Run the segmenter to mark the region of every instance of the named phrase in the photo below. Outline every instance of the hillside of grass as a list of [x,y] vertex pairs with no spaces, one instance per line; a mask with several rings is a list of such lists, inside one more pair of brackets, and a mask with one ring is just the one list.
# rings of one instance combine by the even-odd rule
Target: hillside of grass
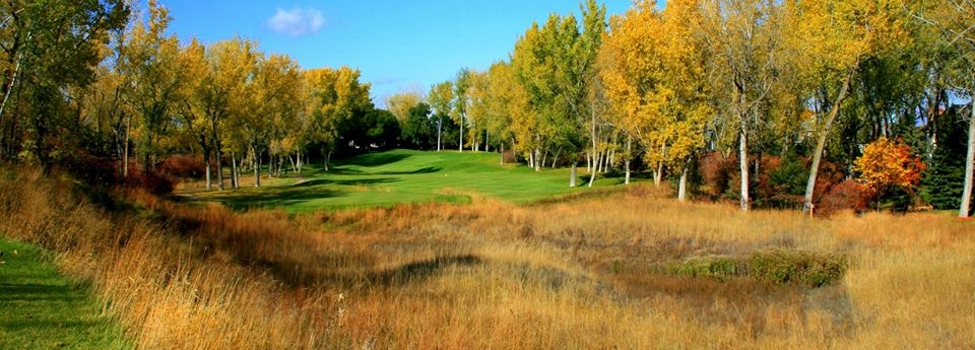
[[[492,198],[519,204],[585,191],[586,187],[569,188],[570,169],[547,169],[537,172],[521,164],[500,165],[499,155],[492,153],[468,152],[428,152],[404,150],[392,150],[387,152],[368,154],[337,162],[327,171],[315,164],[308,165],[301,173],[290,173],[279,179],[262,180],[262,188],[246,186],[234,191],[202,191],[198,183],[178,193],[206,201],[218,201],[229,207],[237,209],[260,208],[284,208],[290,212],[352,208],[386,207],[404,203],[470,203],[473,198]],[[621,183],[623,179],[601,176],[595,187],[611,186]],[[585,184],[589,176],[580,170],[578,184]]]
[[34,245],[8,239],[0,235],[0,316],[0,349],[124,349],[133,348],[122,335],[121,328],[109,317],[103,314],[99,304],[87,291],[85,287],[71,282],[68,278],[60,274],[41,249]]

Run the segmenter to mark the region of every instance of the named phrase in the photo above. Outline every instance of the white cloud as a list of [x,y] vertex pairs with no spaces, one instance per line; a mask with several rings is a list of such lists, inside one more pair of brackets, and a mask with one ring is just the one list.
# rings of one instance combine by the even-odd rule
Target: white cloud
[[275,32],[286,35],[296,37],[304,36],[318,32],[324,25],[326,20],[323,14],[319,10],[312,8],[294,8],[291,10],[285,10],[278,8],[276,14],[268,20],[267,25]]

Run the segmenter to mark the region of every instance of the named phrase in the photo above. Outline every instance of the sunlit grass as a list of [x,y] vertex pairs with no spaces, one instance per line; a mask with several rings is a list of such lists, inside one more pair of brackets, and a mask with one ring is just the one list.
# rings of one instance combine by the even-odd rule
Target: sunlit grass
[[[396,150],[380,153],[368,154],[338,162],[326,172],[317,163],[306,166],[302,173],[290,173],[281,178],[262,178],[262,188],[252,188],[253,176],[246,173],[240,190],[205,192],[199,183],[184,184],[178,194],[194,197],[199,200],[218,201],[234,209],[264,208],[283,208],[290,212],[359,208],[384,207],[407,203],[468,203],[479,197],[496,198],[515,203],[526,203],[555,196],[585,191],[583,187],[568,188],[569,169],[548,169],[538,172],[518,164],[500,165],[499,155],[491,153],[428,152]],[[619,178],[602,179],[596,184],[603,186],[621,183]],[[581,171],[578,183],[583,184],[584,175]]]

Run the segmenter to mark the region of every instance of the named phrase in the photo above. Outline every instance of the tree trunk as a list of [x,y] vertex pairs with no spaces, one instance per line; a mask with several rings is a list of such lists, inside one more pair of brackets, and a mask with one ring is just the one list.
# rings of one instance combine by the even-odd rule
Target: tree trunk
[[663,173],[664,169],[664,165],[663,161],[658,161],[657,166],[654,172],[654,183],[656,187],[660,186],[662,182]]
[[686,199],[686,192],[687,183],[689,172],[689,167],[690,161],[686,160],[683,167],[680,179],[679,184],[678,198],[679,202],[684,203]]
[[296,172],[300,174],[302,170],[303,166],[303,161],[302,157],[301,152],[302,151],[298,150],[296,152],[296,161],[297,163]]
[[500,164],[503,168],[504,164],[504,157],[505,155],[504,142],[501,142],[500,147]]
[[808,215],[813,208],[813,196],[817,179],[819,167],[821,162],[829,132],[831,126],[839,114],[840,106],[846,97],[852,81],[853,75],[855,71],[851,71],[848,76],[839,94],[834,102],[828,115],[823,129],[819,136],[816,147],[814,151],[812,163],[810,167],[810,173],[807,184],[804,200],[803,213]]
[[537,166],[540,166],[539,169],[543,168],[546,165],[548,157],[549,152],[550,151],[546,150],[545,151],[541,153],[541,159],[540,164],[537,164]]
[[740,122],[740,137],[739,152],[740,174],[740,206],[743,211],[747,211],[750,210],[749,182],[750,180],[748,162],[748,132],[747,121],[743,118]]
[[232,165],[231,172],[231,187],[235,189],[239,188],[239,169],[237,164],[236,153],[231,151]]
[[571,167],[570,178],[570,182],[569,186],[572,187],[576,187],[577,185],[577,163],[573,162]]
[[442,117],[438,117],[437,130],[438,131],[437,138],[437,152],[440,152],[442,148],[441,149],[442,129]]
[[212,191],[211,168],[212,166],[210,158],[208,155],[204,155],[205,163],[205,170],[206,186],[206,190],[208,191]]
[[631,174],[632,140],[631,136],[627,135],[627,150],[625,159],[624,163],[625,167],[625,184],[630,184]]
[[218,190],[224,190],[224,181],[222,163],[222,153],[219,146],[217,146],[215,151],[215,160],[217,172],[218,186]]
[[541,149],[536,147],[534,154],[534,167],[536,172],[542,171],[541,170]]
[[661,160],[657,163],[657,168],[654,175],[654,183],[656,187],[659,187],[662,182],[664,168],[664,164],[662,159],[665,159],[666,155],[666,144],[664,143],[661,147]]
[[588,183],[588,187],[592,187],[593,184],[598,173],[599,173],[598,168],[598,163],[599,165],[601,155],[597,152],[597,156],[595,158],[595,163],[596,165],[590,173],[590,178]]
[[[3,115],[13,90],[14,90],[20,70],[21,63],[23,56],[23,52],[18,49],[20,41],[16,40],[11,51],[16,53],[10,56],[10,58],[17,57],[9,83],[4,85],[4,96],[2,102],[0,105],[0,121],[3,121]],[[31,42],[31,31],[28,31],[27,42]]]
[[970,93],[972,100],[970,107],[970,115],[968,135],[968,145],[966,158],[965,175],[965,179],[959,212],[959,218],[969,218],[971,198],[973,188],[973,178],[975,178],[975,149],[975,89]]
[[254,161],[255,187],[260,187],[260,173],[261,163],[260,165],[261,158],[259,154],[256,149],[257,148],[253,148],[253,153],[254,153],[253,157]]
[[463,152],[464,146],[463,138],[464,132],[464,119],[465,118],[461,117],[460,125],[459,140],[459,152]]
[[128,177],[129,159],[129,152],[130,134],[131,116],[126,119],[126,123],[124,141],[123,169],[122,175],[123,179]]
[[938,138],[938,126],[937,122],[940,112],[941,97],[943,93],[943,90],[940,86],[935,89],[933,96],[928,96],[928,106],[926,114],[927,116],[927,132],[929,139],[927,150],[927,155],[929,160],[932,158],[934,153],[938,146],[939,139]]

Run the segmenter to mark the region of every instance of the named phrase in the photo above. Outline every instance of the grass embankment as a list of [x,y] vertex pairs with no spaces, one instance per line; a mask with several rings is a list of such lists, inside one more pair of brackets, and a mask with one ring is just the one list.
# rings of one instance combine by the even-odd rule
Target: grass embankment
[[[405,203],[470,203],[474,197],[498,198],[515,203],[526,203],[555,196],[579,192],[584,189],[568,187],[569,169],[546,169],[538,173],[524,165],[512,164],[501,166],[498,154],[470,152],[426,152],[403,150],[395,150],[381,153],[368,154],[338,162],[327,171],[314,164],[307,166],[301,174],[290,173],[279,179],[262,179],[262,189],[246,186],[234,191],[203,191],[204,185],[197,183],[182,186],[180,194],[197,196],[201,200],[219,201],[232,208],[239,209],[280,207],[290,212],[303,212],[327,209],[385,207]],[[621,183],[621,179],[602,177],[597,184],[603,186]],[[589,177],[580,170],[578,184],[585,184]],[[242,183],[253,184],[253,175],[246,175]]]
[[99,303],[87,293],[87,289],[70,281],[59,273],[46,256],[45,252],[33,245],[7,239],[0,236],[0,315],[0,349],[126,349],[132,347],[122,335],[121,328],[107,315],[101,312]]
[[238,213],[216,205],[189,207],[143,195],[130,195],[143,209],[121,214],[106,213],[64,195],[71,187],[61,182],[25,176],[0,182],[0,214],[11,219],[0,224],[0,230],[56,249],[65,270],[92,282],[94,288],[122,318],[141,348],[214,348],[393,348],[426,349],[752,348],[757,349],[974,348],[975,239],[972,224],[928,214],[837,216],[828,220],[812,219],[790,212],[740,212],[733,206],[710,204],[677,204],[667,193],[640,186],[604,196],[525,206],[480,198],[465,206],[432,203],[363,210],[289,215],[281,210]]

